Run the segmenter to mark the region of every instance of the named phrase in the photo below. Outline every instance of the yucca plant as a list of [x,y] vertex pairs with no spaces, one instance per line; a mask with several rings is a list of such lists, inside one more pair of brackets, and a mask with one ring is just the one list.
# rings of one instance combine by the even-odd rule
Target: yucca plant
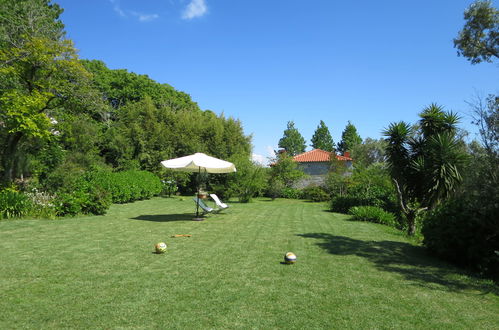
[[397,190],[399,205],[407,220],[408,234],[413,236],[416,231],[416,219],[419,213],[427,209],[432,208],[450,196],[456,189],[462,180],[461,174],[466,160],[466,156],[460,140],[456,133],[456,126],[460,118],[452,112],[445,112],[442,107],[432,104],[420,113],[421,119],[415,128],[404,122],[393,123],[383,132],[388,143],[386,151],[391,176]]

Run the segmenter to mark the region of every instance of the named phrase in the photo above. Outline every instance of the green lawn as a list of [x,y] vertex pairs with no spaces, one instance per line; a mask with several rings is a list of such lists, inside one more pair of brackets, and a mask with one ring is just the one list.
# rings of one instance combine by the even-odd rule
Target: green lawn
[[[107,216],[92,216],[54,220],[20,220],[0,222],[0,329],[27,328],[292,328],[302,329],[325,328],[398,328],[497,329],[499,322],[499,301],[498,288],[489,282],[466,276],[464,272],[426,255],[423,248],[413,245],[398,231],[381,225],[349,221],[347,216],[326,212],[325,205],[292,200],[260,201],[248,204],[235,203],[223,214],[211,215],[203,222],[191,221],[194,204],[190,198],[156,198],[151,200],[122,205],[113,205]],[[293,251],[299,258],[295,265],[281,264],[286,251]],[[153,245],[161,241],[168,243],[168,253],[161,255],[153,254]],[[175,234],[192,234],[191,238],[169,238]]]

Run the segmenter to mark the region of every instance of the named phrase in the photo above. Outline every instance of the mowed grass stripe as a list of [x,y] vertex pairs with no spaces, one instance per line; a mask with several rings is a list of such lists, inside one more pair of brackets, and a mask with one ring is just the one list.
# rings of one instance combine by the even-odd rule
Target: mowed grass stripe
[[[107,216],[76,218],[52,221],[38,220],[0,221],[0,328],[265,328],[494,328],[498,323],[499,303],[496,286],[489,282],[470,278],[458,270],[426,255],[423,249],[412,244],[399,232],[381,225],[348,221],[347,216],[326,212],[326,205],[291,200],[259,201],[250,204],[231,203],[231,207],[222,214],[210,215],[202,222],[191,221],[194,204],[189,198],[154,199],[123,205],[113,205]],[[283,256],[286,251],[294,251],[299,259],[295,265],[282,265]],[[168,252],[162,255],[153,254],[153,244],[164,240],[168,245]],[[191,238],[169,238],[175,234],[192,234]]]

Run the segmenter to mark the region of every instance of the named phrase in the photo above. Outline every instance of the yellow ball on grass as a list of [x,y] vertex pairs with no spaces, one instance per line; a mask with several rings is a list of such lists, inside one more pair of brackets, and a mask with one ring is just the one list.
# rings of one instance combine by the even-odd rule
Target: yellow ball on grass
[[166,252],[167,247],[166,243],[162,242],[155,244],[155,249],[156,253],[160,254]]

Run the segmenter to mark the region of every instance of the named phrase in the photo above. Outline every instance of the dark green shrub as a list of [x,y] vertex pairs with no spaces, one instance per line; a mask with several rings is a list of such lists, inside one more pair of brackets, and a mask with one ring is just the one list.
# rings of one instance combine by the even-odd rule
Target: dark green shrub
[[426,216],[423,223],[422,232],[424,236],[424,245],[432,252],[444,259],[479,272],[483,274],[499,280],[499,207],[497,202],[488,207],[472,196],[472,198],[464,198],[449,201],[430,212]]
[[111,194],[106,190],[103,187],[96,185],[88,187],[84,201],[82,204],[82,213],[100,215],[104,215],[109,208],[112,202]]
[[281,196],[282,198],[293,199],[297,199],[301,198],[301,191],[298,189],[286,187],[284,187],[281,192]]
[[365,221],[383,224],[395,227],[397,223],[395,215],[389,212],[384,211],[382,208],[374,206],[354,206],[347,212],[354,217],[352,219],[360,221]]
[[325,191],[325,189],[319,186],[311,186],[304,188],[301,192],[301,198],[304,199],[310,200],[314,202],[322,202],[327,201],[331,199],[330,195]]
[[29,197],[24,194],[13,189],[7,189],[0,191],[0,219],[5,218],[16,218],[25,216],[29,214],[33,206],[31,201]]
[[157,176],[150,172],[145,171],[129,170],[130,171],[118,172],[102,171],[94,172],[90,172],[85,175],[85,179],[92,186],[97,186],[101,187],[110,194],[111,199],[113,203],[126,203],[138,200],[147,199],[160,194],[163,188],[161,181]]
[[367,189],[358,185],[353,187],[348,194],[341,196],[336,196],[331,199],[331,210],[334,212],[343,213],[347,213],[350,208],[354,206],[376,206],[393,213],[397,213],[396,196],[394,191],[385,187],[376,186],[372,186]]
[[74,216],[82,212],[82,205],[88,197],[82,191],[76,191],[72,193],[59,193],[54,200],[54,204],[55,210],[57,216]]
[[363,197],[351,195],[346,195],[344,196],[336,196],[331,199],[331,211],[341,213],[348,213],[349,209],[355,206],[364,206],[369,205],[370,201]]
[[282,192],[284,188],[285,187],[283,182],[279,180],[275,179],[271,180],[270,180],[267,186],[267,188],[265,192],[265,196],[270,197],[273,201],[277,198],[282,196]]

